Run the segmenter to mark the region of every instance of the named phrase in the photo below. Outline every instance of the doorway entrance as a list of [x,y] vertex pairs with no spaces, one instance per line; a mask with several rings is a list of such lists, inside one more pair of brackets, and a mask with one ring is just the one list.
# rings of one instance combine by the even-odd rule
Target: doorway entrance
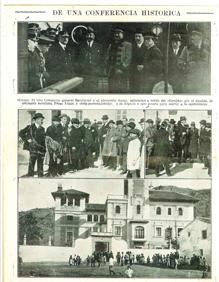
[[109,242],[95,242],[95,251],[98,252],[108,252],[109,250]]

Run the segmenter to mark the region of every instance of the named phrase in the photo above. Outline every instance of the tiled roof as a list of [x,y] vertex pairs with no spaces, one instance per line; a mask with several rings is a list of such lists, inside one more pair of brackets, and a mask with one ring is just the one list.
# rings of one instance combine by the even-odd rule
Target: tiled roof
[[178,202],[195,202],[199,201],[199,200],[193,197],[183,194],[171,191],[157,190],[150,190],[149,193],[149,200],[153,202],[153,201],[157,201]]
[[87,197],[85,198],[89,197],[89,194],[84,192],[83,192],[73,189],[66,189],[68,190],[56,191],[51,193],[53,197],[65,195],[72,195],[76,196]]
[[89,203],[90,204],[86,204],[86,211],[96,211],[105,212],[106,210],[106,206],[105,204],[101,204]]

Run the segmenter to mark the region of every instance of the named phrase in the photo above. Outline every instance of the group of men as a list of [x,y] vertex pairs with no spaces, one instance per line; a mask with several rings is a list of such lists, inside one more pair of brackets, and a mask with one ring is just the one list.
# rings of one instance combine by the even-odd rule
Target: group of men
[[209,60],[209,51],[203,43],[203,36],[201,32],[193,30],[190,34],[189,46],[183,46],[181,35],[177,33],[171,34],[169,48],[169,52],[158,49],[157,38],[153,32],[146,32],[138,28],[134,32],[132,42],[127,41],[125,37],[125,30],[120,27],[115,28],[113,32],[113,38],[106,48],[104,43],[96,42],[96,35],[95,30],[91,27],[87,27],[84,39],[79,43],[74,45],[69,43],[69,34],[66,30],[59,31],[57,35],[46,30],[40,30],[39,25],[31,22],[28,26],[28,92],[33,92],[62,80],[69,79],[77,76],[83,78],[82,84],[71,91],[82,93],[95,93],[100,92],[99,83],[101,77],[107,77],[108,93],[164,93],[163,86],[164,80],[171,85],[173,93],[205,93],[209,91],[209,75],[210,71]]
[[[37,164],[37,173],[39,178],[45,175],[51,177],[59,176],[68,172],[74,172],[86,168],[95,167],[95,161],[99,160],[99,166],[114,170],[118,170],[119,174],[126,174],[128,178],[136,177],[140,177],[141,156],[142,146],[144,121],[143,117],[139,122],[142,130],[137,129],[134,119],[126,119],[114,121],[109,119],[108,115],[103,115],[101,121],[92,122],[86,118],[81,122],[76,118],[71,119],[65,114],[52,117],[52,125],[46,129],[43,127],[44,117],[42,113],[35,113],[32,119],[32,123],[19,131],[19,136],[24,143],[22,148],[29,151],[30,155],[27,176],[34,176],[34,170],[36,162]],[[44,164],[48,164],[48,174],[44,173]]]
[[171,177],[170,164],[172,162],[176,162],[180,163],[200,161],[204,163],[204,168],[208,169],[208,174],[211,175],[211,124],[205,120],[200,120],[200,129],[196,128],[195,122],[193,122],[189,125],[185,116],[181,116],[179,121],[177,122],[173,119],[164,119],[162,122],[159,118],[155,123],[152,119],[147,119],[147,126],[145,131],[146,145],[146,173],[148,168],[154,169],[156,176],[160,176],[160,171],[165,170],[167,175]]

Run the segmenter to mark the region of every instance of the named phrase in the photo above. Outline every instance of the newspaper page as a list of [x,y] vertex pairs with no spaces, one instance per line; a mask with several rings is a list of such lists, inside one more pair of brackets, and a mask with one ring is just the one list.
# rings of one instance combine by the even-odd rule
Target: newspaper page
[[217,74],[216,69],[218,30],[216,5],[158,5],[131,3],[113,5],[60,2],[39,2],[35,3],[2,1],[1,56],[1,141],[2,227],[2,281],[54,281],[64,281],[68,278],[81,279],[110,279],[141,278],[156,281],[181,279],[183,281],[204,279],[208,281],[216,281],[216,264],[217,150]]

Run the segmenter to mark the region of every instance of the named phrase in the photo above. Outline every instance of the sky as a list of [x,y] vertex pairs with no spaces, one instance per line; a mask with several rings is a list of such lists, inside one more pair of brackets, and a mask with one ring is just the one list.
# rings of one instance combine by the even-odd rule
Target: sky
[[[119,179],[36,179],[29,179],[19,178],[18,209],[19,211],[23,211],[35,208],[45,208],[54,207],[54,201],[51,192],[56,191],[59,183],[62,183],[63,190],[73,189],[89,193],[90,195],[90,203],[105,203],[108,194],[117,195],[123,195],[123,181],[125,180]],[[204,189],[211,189],[211,180],[185,179],[145,179],[146,185],[151,185],[154,187],[161,185],[173,185],[182,188],[189,188],[197,190]]]

